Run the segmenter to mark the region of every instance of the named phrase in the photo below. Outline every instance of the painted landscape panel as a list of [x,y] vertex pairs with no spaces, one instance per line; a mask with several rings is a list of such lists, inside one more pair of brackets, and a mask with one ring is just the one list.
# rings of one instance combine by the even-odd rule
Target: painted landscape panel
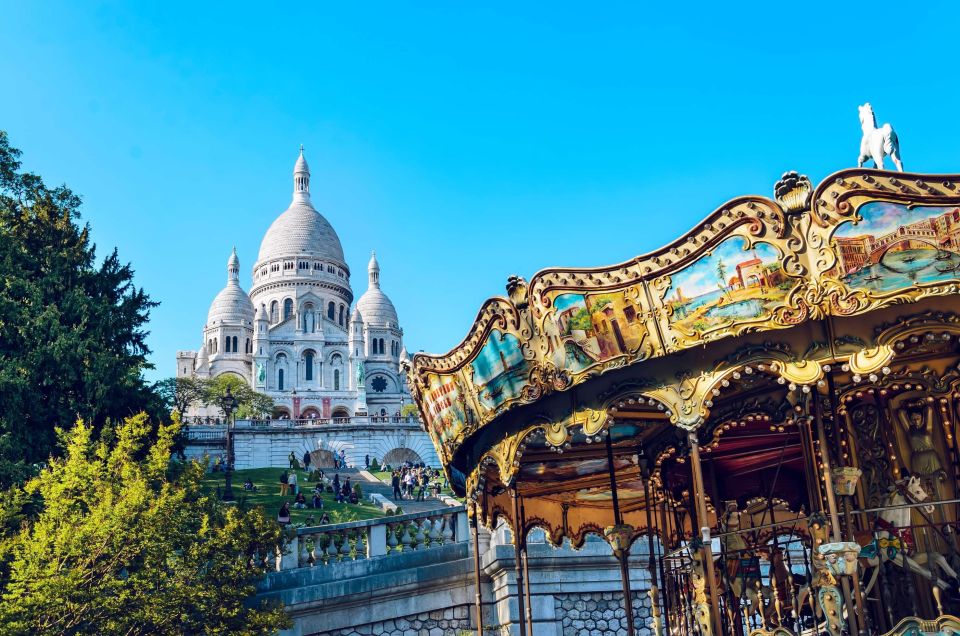
[[741,237],[731,237],[692,264],[672,275],[670,288],[665,299],[666,306],[672,309],[671,324],[684,331],[702,333],[740,321],[757,319],[769,315],[774,307],[782,302],[794,283],[784,274],[778,250],[767,243],[758,243],[748,250],[746,240]]
[[576,373],[596,363],[636,351],[648,332],[643,322],[644,311],[631,299],[637,295],[628,291],[590,294],[564,293],[553,298],[554,312],[546,319],[544,329],[549,342],[550,354],[555,365]]
[[904,204],[883,202],[870,202],[863,205],[858,212],[860,220],[843,224],[835,233],[832,243],[839,259],[832,273],[852,288],[879,293],[886,293],[919,285],[960,279],[960,208],[924,206],[910,207]]
[[481,403],[488,408],[493,409],[513,398],[518,397],[526,383],[529,372],[527,361],[523,358],[518,338],[512,334],[493,329],[477,356],[472,362],[473,380]]

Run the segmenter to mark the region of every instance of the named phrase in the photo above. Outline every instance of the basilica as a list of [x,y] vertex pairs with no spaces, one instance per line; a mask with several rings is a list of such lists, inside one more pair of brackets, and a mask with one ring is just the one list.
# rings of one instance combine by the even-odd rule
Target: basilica
[[[380,287],[380,267],[374,253],[369,262],[367,288],[354,305],[349,273],[339,237],[327,219],[314,208],[310,196],[310,171],[301,149],[293,171],[293,198],[288,208],[277,217],[264,235],[252,273],[252,286],[248,294],[239,282],[240,262],[235,249],[227,259],[227,283],[210,305],[199,350],[177,352],[177,376],[215,377],[232,373],[275,400],[273,419],[337,419],[358,416],[399,416],[403,406],[411,402],[400,363],[406,356],[396,308]],[[212,407],[195,406],[187,416],[219,416]]]

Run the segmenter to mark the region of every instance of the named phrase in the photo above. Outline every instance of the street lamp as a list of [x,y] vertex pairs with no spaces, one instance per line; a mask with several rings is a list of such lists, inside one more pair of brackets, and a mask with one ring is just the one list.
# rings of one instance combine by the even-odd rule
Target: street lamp
[[225,473],[225,489],[222,498],[223,501],[234,501],[235,499],[232,487],[232,476],[234,461],[232,432],[233,434],[233,421],[231,416],[237,405],[237,401],[232,394],[229,385],[221,401],[221,405],[226,417],[227,427],[227,434],[226,438],[227,446],[227,461]]

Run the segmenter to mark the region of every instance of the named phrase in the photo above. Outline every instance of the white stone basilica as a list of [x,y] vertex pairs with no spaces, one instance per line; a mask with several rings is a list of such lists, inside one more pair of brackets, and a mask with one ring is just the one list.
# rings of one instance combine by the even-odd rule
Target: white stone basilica
[[[227,284],[210,305],[200,350],[177,352],[177,375],[210,378],[233,373],[275,400],[274,418],[307,419],[330,419],[358,416],[395,416],[411,401],[399,364],[406,355],[396,309],[380,286],[380,267],[374,254],[368,264],[368,287],[351,311],[353,300],[349,271],[337,233],[310,201],[309,170],[302,148],[294,169],[293,199],[289,207],[277,217],[264,236],[252,276],[252,288],[248,295],[239,284],[240,263],[235,249],[227,262]],[[214,409],[196,408],[188,416],[218,416]]]

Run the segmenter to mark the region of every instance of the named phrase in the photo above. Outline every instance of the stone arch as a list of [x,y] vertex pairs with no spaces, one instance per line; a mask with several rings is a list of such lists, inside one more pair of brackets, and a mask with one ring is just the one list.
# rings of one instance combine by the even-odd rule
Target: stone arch
[[289,409],[283,406],[275,406],[271,413],[271,419],[287,419],[290,417],[290,413]]
[[307,406],[301,413],[301,419],[320,419],[321,415],[320,411],[316,407],[312,406]]
[[331,413],[331,417],[335,418],[350,417],[350,412],[346,407],[342,406],[336,406]]
[[387,452],[383,458],[383,464],[388,464],[391,466],[397,466],[401,465],[405,462],[409,462],[413,464],[423,463],[423,460],[418,453],[411,449],[405,448],[395,448]]

